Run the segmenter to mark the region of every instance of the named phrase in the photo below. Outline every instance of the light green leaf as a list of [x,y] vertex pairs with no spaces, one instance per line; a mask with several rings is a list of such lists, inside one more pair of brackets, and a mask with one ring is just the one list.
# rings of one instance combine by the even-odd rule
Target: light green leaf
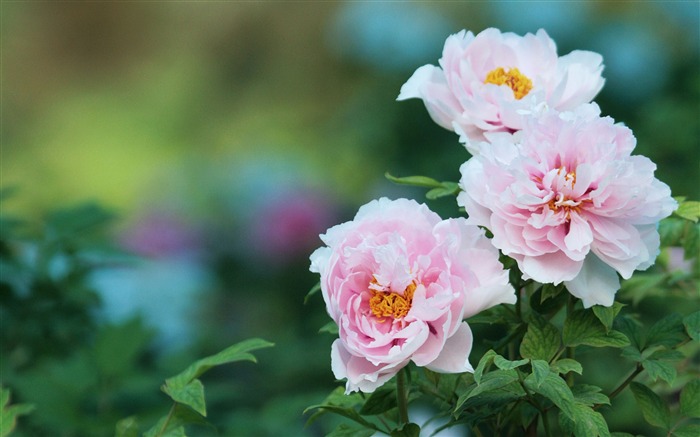
[[424,176],[418,176],[396,177],[391,175],[390,173],[386,172],[385,177],[392,182],[403,185],[407,185],[423,187],[430,188],[439,188],[443,186],[441,183],[434,179]]
[[500,370],[500,369],[488,373],[483,376],[480,383],[460,402],[458,402],[458,405],[471,398],[486,392],[496,390],[518,380],[518,376],[516,370]]
[[613,321],[619,312],[625,305],[618,302],[614,302],[612,306],[607,307],[599,305],[592,306],[592,309],[596,317],[598,318],[605,328],[606,333],[612,329]]
[[160,419],[154,426],[144,433],[144,437],[186,437],[184,426],[180,425],[178,421],[171,420],[166,416]]
[[544,382],[546,378],[550,373],[550,366],[546,361],[542,360],[532,360],[531,364],[532,368],[532,375],[534,378],[534,382],[538,387]]
[[671,436],[676,437],[696,437],[700,435],[700,424],[694,424],[686,424],[677,428],[671,432]]
[[658,345],[672,347],[680,343],[686,339],[685,329],[683,324],[683,320],[679,314],[673,313],[659,320],[651,326],[647,334],[646,348]]
[[642,361],[642,365],[649,375],[652,381],[655,381],[660,378],[666,381],[670,386],[676,378],[677,373],[676,368],[667,362],[658,360],[647,359]]
[[604,326],[603,326],[591,310],[579,310],[572,313],[564,322],[563,334],[564,344],[570,347],[582,345],[587,345],[597,347],[623,347],[629,344],[629,340],[625,335],[618,331],[612,330],[606,333]]
[[397,430],[392,431],[390,435],[392,437],[419,437],[420,433],[420,428],[417,424],[413,423],[407,423],[401,428]]
[[641,410],[646,421],[650,424],[668,430],[670,427],[670,411],[668,406],[659,396],[646,386],[640,383],[634,382],[630,382],[630,388]]
[[115,437],[138,437],[140,429],[139,430],[138,422],[135,416],[131,416],[121,420],[116,424],[115,431]]
[[520,353],[524,358],[537,359],[548,361],[552,359],[559,349],[561,344],[561,338],[558,330],[552,324],[540,319],[535,319],[528,324],[528,329],[520,345]]
[[578,361],[568,358],[564,358],[552,363],[551,368],[552,371],[563,375],[573,371],[574,372],[580,375],[582,374],[582,365]]
[[528,389],[549,399],[571,420],[575,420],[574,415],[574,407],[575,403],[573,393],[564,380],[558,375],[550,372],[540,384],[533,374],[526,377],[524,381],[525,385]]
[[610,405],[610,401],[608,397],[602,393],[600,387],[586,384],[575,384],[572,388],[572,392],[576,401],[576,402],[590,406],[599,404],[606,405]]
[[321,290],[321,286],[320,282],[319,282],[314,285],[306,295],[304,299],[304,304],[307,304],[310,298]]
[[598,412],[583,404],[577,403],[573,409],[573,419],[568,417],[564,414],[559,414],[560,425],[565,432],[570,433],[577,437],[610,437],[610,433],[606,422],[603,416]]
[[365,402],[360,411],[360,415],[375,415],[383,413],[397,406],[396,389],[392,386],[383,386],[374,391]]
[[516,368],[526,364],[531,360],[526,359],[514,361],[510,361],[499,355],[495,355],[493,359],[493,363],[500,369],[507,370]]
[[19,416],[29,414],[34,410],[34,406],[29,404],[21,404],[9,405],[10,395],[10,389],[0,388],[0,437],[6,437],[13,431],[17,423],[17,419]]
[[696,379],[686,384],[682,390],[680,396],[680,411],[687,416],[695,418],[700,418],[700,380]]
[[228,348],[214,355],[199,360],[192,364],[184,371],[177,375],[166,380],[166,384],[170,389],[183,388],[191,381],[204,373],[211,368],[216,366],[244,360],[256,362],[255,357],[248,352],[273,346],[274,344],[258,338],[254,338],[243,341]]
[[473,374],[475,382],[478,384],[481,382],[481,378],[485,370],[493,361],[496,356],[498,356],[495,351],[489,349],[484,355],[479,362]]
[[700,218],[700,202],[696,201],[681,201],[678,208],[674,212],[675,215],[682,217],[693,222],[697,222]]
[[369,437],[375,434],[376,432],[375,430],[362,427],[355,426],[351,426],[346,424],[341,424],[325,437]]
[[204,392],[204,387],[199,379],[194,379],[184,386],[184,387],[164,385],[161,389],[175,401],[188,406],[206,418],[206,410]]
[[319,333],[328,333],[334,335],[338,335],[339,331],[338,325],[333,321],[327,322],[324,326],[319,329]]
[[700,311],[692,313],[683,318],[683,323],[685,327],[686,331],[690,338],[696,341],[700,341]]

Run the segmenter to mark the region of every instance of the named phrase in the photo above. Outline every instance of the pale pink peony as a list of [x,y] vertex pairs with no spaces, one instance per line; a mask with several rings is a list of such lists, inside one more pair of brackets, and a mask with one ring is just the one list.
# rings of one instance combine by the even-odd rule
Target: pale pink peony
[[461,135],[460,140],[468,145],[470,141],[482,141],[485,132],[512,132],[522,128],[524,115],[534,107],[544,104],[561,111],[573,109],[580,104],[590,102],[605,84],[601,74],[603,68],[601,55],[588,51],[575,51],[558,58],[555,42],[541,29],[534,35],[529,33],[522,37],[512,33],[501,33],[498,29],[489,28],[474,36],[472,32],[462,31],[447,38],[438,66],[425,65],[417,69],[410,79],[402,86],[397,100],[419,98],[423,100],[433,120],[441,126]]
[[405,199],[391,200],[382,198],[362,206],[353,220],[330,228],[321,238],[327,246],[317,249],[311,256],[311,271],[320,273],[322,294],[329,314],[339,327],[339,338],[332,345],[332,370],[338,379],[347,379],[346,391],[371,392],[387,381],[409,362],[440,372],[458,372],[473,371],[468,359],[472,344],[472,333],[464,319],[500,303],[515,303],[515,294],[508,282],[508,274],[498,260],[498,253],[478,227],[467,224],[464,218],[443,220],[424,205]]
[[627,280],[635,270],[643,270],[652,265],[659,252],[658,222],[672,213],[678,204],[671,198],[669,186],[654,178],[655,164],[644,156],[630,156],[636,142],[631,130],[607,117],[601,118],[598,105],[586,104],[571,112],[545,111],[538,116],[527,119],[522,130],[514,134],[500,133],[487,135],[491,143],[481,146],[479,154],[462,165],[461,191],[457,202],[466,209],[471,223],[487,227],[493,234],[493,244],[507,255],[515,259],[524,275],[541,283],[564,283],[571,294],[582,299],[584,306],[601,305],[610,306],[620,285],[617,272]]

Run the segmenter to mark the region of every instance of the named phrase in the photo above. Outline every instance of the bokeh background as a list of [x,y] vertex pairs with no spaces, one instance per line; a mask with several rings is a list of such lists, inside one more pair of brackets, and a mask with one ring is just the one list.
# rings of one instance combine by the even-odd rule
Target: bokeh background
[[[85,304],[96,337],[117,350],[132,342],[128,363],[104,377],[105,368],[75,351],[95,346],[88,332],[67,350],[33,355],[3,352],[3,383],[14,388],[18,400],[39,404],[37,411],[25,419],[27,435],[110,435],[117,419],[133,414],[162,414],[161,380],[192,360],[254,335],[277,343],[275,347],[258,353],[259,364],[243,364],[214,373],[206,384],[212,419],[222,435],[323,435],[331,425],[320,422],[304,429],[303,407],[319,402],[336,385],[330,370],[330,335],[317,333],[328,320],[319,295],[304,304],[304,295],[318,281],[308,270],[308,254],[321,243],[317,235],[332,225],[352,218],[358,206],[378,196],[423,198],[423,191],[393,185],[384,178],[385,171],[398,176],[419,174],[456,182],[459,165],[469,157],[455,135],[434,125],[420,101],[395,102],[400,86],[423,63],[437,64],[445,37],[464,28],[477,32],[491,26],[521,34],[544,28],[557,43],[560,56],[576,49],[594,50],[604,55],[606,84],[597,100],[604,113],[630,126],[638,139],[637,151],[658,163],[657,177],[669,184],[676,195],[700,198],[700,2],[681,2],[5,2],[1,3],[1,186],[15,188],[15,194],[2,204],[3,213],[17,214],[40,223],[50,210],[93,200],[116,215],[106,237],[118,249],[82,279],[98,298]],[[453,200],[438,200],[429,206],[445,216],[459,213]],[[60,276],[60,260],[49,270]],[[56,400],[59,391],[70,396]]]

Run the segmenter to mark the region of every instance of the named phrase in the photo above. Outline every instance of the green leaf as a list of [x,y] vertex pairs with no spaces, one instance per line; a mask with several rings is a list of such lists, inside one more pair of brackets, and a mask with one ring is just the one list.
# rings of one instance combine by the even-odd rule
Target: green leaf
[[700,424],[688,424],[681,426],[672,431],[671,435],[674,437],[696,437],[700,435]]
[[681,239],[683,238],[687,221],[671,216],[661,221],[658,228],[662,247],[676,246],[680,245]]
[[696,201],[681,201],[678,207],[674,212],[674,214],[683,218],[689,220],[693,222],[697,222],[700,218],[700,202]]
[[397,430],[392,431],[390,435],[392,437],[419,437],[420,433],[420,428],[417,424],[413,423],[408,423],[404,425],[404,426]]
[[526,359],[514,361],[510,361],[499,355],[495,355],[493,359],[493,363],[500,369],[507,370],[516,368],[526,364],[531,360]]
[[631,342],[630,348],[636,349],[639,352],[644,348],[644,336],[641,324],[632,318],[627,316],[621,316],[615,320],[614,327],[624,334]]
[[475,388],[465,395],[462,395],[457,402],[457,410],[469,399],[486,392],[497,390],[509,384],[518,380],[517,370],[501,370],[499,369],[488,373],[483,376],[480,383]]
[[547,361],[551,360],[558,351],[561,344],[561,338],[558,330],[551,324],[541,319],[534,319],[528,324],[528,328],[520,346],[520,355],[526,358],[535,359],[539,359]]
[[544,284],[541,289],[540,299],[540,303],[542,303],[546,300],[557,296],[563,291],[563,287],[559,286],[556,286],[552,284]]
[[258,338],[252,338],[231,346],[224,350],[214,355],[198,360],[179,374],[166,380],[166,386],[171,389],[179,388],[183,388],[191,381],[200,376],[211,368],[225,364],[244,360],[256,362],[255,357],[248,352],[273,346],[274,344]]
[[689,259],[696,258],[700,252],[700,223],[697,223],[686,227],[685,231],[685,235],[683,236],[682,243],[685,252],[684,255],[684,259],[688,260]]
[[169,420],[168,417],[162,417],[154,426],[144,433],[144,437],[186,437],[185,430],[183,426],[178,424],[176,421]]
[[700,418],[700,380],[696,379],[686,384],[682,390],[680,396],[680,411],[687,416],[695,418]]
[[341,424],[325,437],[369,437],[375,434],[375,430],[362,427],[355,426],[351,426],[346,424]]
[[552,371],[563,375],[573,371],[574,372],[580,375],[582,374],[582,365],[578,361],[568,358],[564,358],[552,363],[551,368]]
[[668,406],[659,396],[646,386],[640,383],[634,382],[630,382],[630,388],[641,410],[646,421],[650,424],[668,430],[670,427],[670,411]]
[[576,401],[576,402],[590,406],[599,404],[604,405],[610,405],[610,400],[605,394],[601,393],[601,387],[585,384],[575,384],[572,388],[572,392]]
[[700,341],[700,311],[692,313],[683,318],[683,323],[685,327],[687,334],[695,341]]
[[443,186],[441,183],[434,179],[424,176],[418,176],[396,177],[391,175],[390,173],[386,172],[385,177],[392,182],[397,184],[415,186],[430,188],[439,188]]
[[481,378],[487,366],[488,366],[492,363],[494,359],[498,354],[492,350],[488,350],[484,355],[479,362],[474,372],[473,376],[476,383],[478,384],[481,382]]
[[364,402],[363,397],[358,393],[345,394],[345,387],[336,387],[321,404],[313,405],[306,408],[303,413],[304,415],[313,410],[319,410],[309,417],[307,421],[307,426],[314,422],[317,418],[329,412],[331,412],[353,420],[367,428],[376,429],[374,425],[364,419],[354,408]]
[[655,381],[660,378],[666,381],[670,386],[676,378],[677,373],[676,368],[667,362],[658,360],[644,359],[641,364],[648,373],[652,381]]
[[330,321],[320,328],[318,332],[321,333],[328,333],[333,335],[337,335],[339,334],[339,330],[338,326],[334,321]]
[[10,389],[0,388],[0,437],[6,437],[13,431],[17,423],[17,419],[19,416],[28,414],[34,410],[34,406],[29,404],[21,404],[9,405],[10,397]]
[[574,407],[575,403],[573,393],[564,380],[559,376],[553,373],[549,373],[539,385],[533,373],[524,379],[524,384],[528,389],[549,399],[571,420],[575,420],[574,415]]
[[663,318],[652,325],[647,334],[646,348],[659,345],[663,346],[672,347],[680,343],[686,339],[685,329],[683,324],[683,320],[679,314],[673,313]]
[[532,360],[531,364],[532,368],[532,375],[534,379],[534,383],[538,386],[542,384],[550,373],[550,367],[547,361],[541,360]]
[[585,345],[597,347],[623,347],[629,344],[629,340],[625,335],[618,331],[612,330],[606,333],[604,326],[603,326],[591,310],[579,310],[574,312],[564,321],[563,335],[564,345],[571,347]]
[[204,392],[204,387],[199,379],[194,379],[184,386],[182,387],[164,385],[162,389],[167,394],[175,401],[188,406],[206,418],[206,410]]
[[449,196],[454,196],[459,193],[460,189],[457,183],[451,182],[442,182],[442,186],[429,190],[426,194],[426,198],[430,200],[434,200],[438,198]]
[[139,430],[138,422],[135,416],[131,416],[121,420],[116,424],[115,431],[115,437],[138,437],[140,429]]
[[560,425],[564,431],[577,437],[610,437],[610,433],[606,422],[603,416],[598,412],[583,404],[578,403],[573,406],[573,418],[569,418],[564,414],[559,414]]
[[321,290],[321,286],[320,282],[319,282],[314,285],[306,295],[304,299],[304,304],[306,305],[311,297],[317,293]]
[[612,306],[607,307],[599,305],[592,306],[592,309],[596,317],[598,318],[605,328],[606,333],[610,331],[612,327],[614,319],[620,311],[625,305],[618,302],[614,302]]
[[392,386],[383,386],[374,391],[365,402],[360,411],[360,415],[375,415],[383,413],[397,406],[396,389]]

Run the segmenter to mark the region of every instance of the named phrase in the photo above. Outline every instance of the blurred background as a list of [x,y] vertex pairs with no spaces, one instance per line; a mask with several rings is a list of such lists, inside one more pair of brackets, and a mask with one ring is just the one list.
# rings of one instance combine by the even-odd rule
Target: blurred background
[[[317,332],[328,321],[320,295],[304,304],[304,296],[318,279],[308,271],[308,257],[326,228],[352,218],[359,205],[379,196],[423,198],[423,191],[393,185],[384,178],[385,171],[398,176],[421,174],[441,180],[459,180],[459,165],[469,157],[455,135],[432,123],[421,101],[395,102],[400,87],[420,65],[438,62],[446,36],[465,28],[477,32],[491,26],[521,34],[545,27],[563,55],[575,49],[595,50],[604,56],[606,85],[597,100],[603,112],[631,127],[638,139],[637,151],[658,163],[657,177],[670,185],[675,195],[700,198],[700,3],[694,2],[286,2],[1,2],[1,186],[15,190],[2,204],[3,214],[24,218],[19,232],[27,243],[12,251],[12,266],[30,276],[28,266],[41,265],[45,281],[44,306],[26,304],[29,291],[11,307],[8,290],[3,291],[3,384],[11,387],[17,401],[37,403],[37,411],[23,420],[26,435],[110,435],[117,420],[135,413],[147,423],[151,409],[155,418],[167,405],[157,391],[162,380],[193,360],[251,336],[276,342],[276,347],[257,353],[259,364],[237,364],[206,379],[209,408],[220,435],[323,435],[331,425],[320,422],[304,429],[303,407],[320,402],[336,384],[330,370],[330,335]],[[57,310],[62,293],[72,293],[77,282],[83,291],[70,308],[79,319]],[[444,217],[459,213],[452,198],[429,202]],[[104,230],[89,239],[82,226],[88,224]]]

